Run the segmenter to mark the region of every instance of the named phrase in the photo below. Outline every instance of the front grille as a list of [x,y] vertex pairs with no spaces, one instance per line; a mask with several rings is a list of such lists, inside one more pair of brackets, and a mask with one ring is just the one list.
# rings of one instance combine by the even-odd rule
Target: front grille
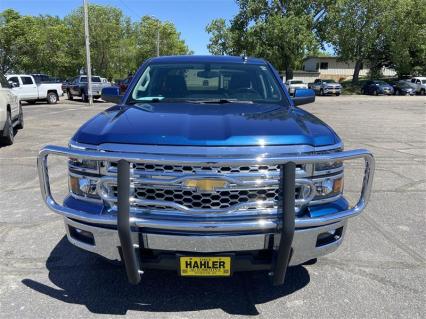
[[[263,165],[241,166],[222,166],[218,167],[210,166],[194,166],[172,165],[168,165],[144,163],[143,164],[137,163],[132,163],[131,166],[135,171],[137,173],[145,174],[158,173],[172,174],[176,173],[181,174],[187,173],[188,174],[203,174],[207,173],[226,174],[253,173],[267,174],[270,173],[279,173],[279,165]],[[296,169],[300,172],[304,171],[306,169],[305,165],[297,165]],[[109,163],[109,165],[115,173],[117,164],[118,163]]]
[[[221,210],[231,208],[244,203],[253,202],[258,202],[260,207],[261,202],[266,202],[270,204],[261,206],[264,208],[271,207],[275,207],[279,197],[279,188],[274,188],[239,190],[220,190],[212,192],[199,192],[194,190],[176,189],[163,189],[144,187],[135,187],[133,197],[138,200],[164,201],[165,207],[169,203],[175,203],[192,210],[201,209],[208,209]],[[140,208],[151,209],[153,205],[147,204],[135,204]],[[117,196],[117,190],[114,186],[114,196]],[[297,190],[296,198],[300,195]]]

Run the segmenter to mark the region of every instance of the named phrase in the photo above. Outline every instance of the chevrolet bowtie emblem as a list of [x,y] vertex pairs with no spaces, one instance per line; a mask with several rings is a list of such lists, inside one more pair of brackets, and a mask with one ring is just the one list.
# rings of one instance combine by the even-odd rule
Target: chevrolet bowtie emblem
[[184,186],[192,188],[196,188],[198,192],[211,192],[215,190],[217,188],[222,188],[226,187],[229,183],[225,180],[219,179],[190,179],[183,182]]

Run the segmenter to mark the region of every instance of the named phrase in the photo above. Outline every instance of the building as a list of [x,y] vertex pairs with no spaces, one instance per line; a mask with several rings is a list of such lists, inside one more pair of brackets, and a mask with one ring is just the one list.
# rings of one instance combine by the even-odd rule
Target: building
[[[336,81],[349,79],[352,78],[355,66],[355,62],[351,61],[347,62],[339,60],[339,57],[329,56],[312,56],[305,58],[303,64],[303,71],[308,72],[319,72],[319,78],[328,78],[336,80]],[[396,72],[392,69],[387,68],[383,67],[382,72],[383,76],[395,76]],[[369,69],[367,65],[362,65],[359,76],[367,76]]]

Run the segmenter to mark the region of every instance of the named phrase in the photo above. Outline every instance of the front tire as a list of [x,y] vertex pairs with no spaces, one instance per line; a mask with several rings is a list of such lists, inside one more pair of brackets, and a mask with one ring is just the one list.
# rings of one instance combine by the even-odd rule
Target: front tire
[[67,99],[69,100],[73,100],[73,96],[69,90],[67,90]]
[[324,90],[322,89],[320,89],[320,95],[323,96],[324,96]]
[[19,113],[18,124],[16,126],[17,129],[23,129],[24,127],[24,119],[22,107],[20,104],[19,109]]
[[379,91],[375,90],[373,91],[373,95],[378,96],[378,92]]
[[420,91],[420,95],[425,95],[426,94],[426,90],[425,89],[421,89]]
[[1,137],[0,142],[3,145],[12,145],[14,141],[14,131],[10,112],[7,112],[7,117],[5,125],[3,132],[3,136]]
[[48,104],[55,104],[57,103],[59,99],[57,94],[54,92],[49,92],[47,95],[47,100]]

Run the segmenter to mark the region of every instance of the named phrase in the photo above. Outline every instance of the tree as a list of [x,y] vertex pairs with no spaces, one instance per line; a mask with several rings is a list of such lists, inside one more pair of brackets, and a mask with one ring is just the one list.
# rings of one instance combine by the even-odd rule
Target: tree
[[15,23],[21,19],[21,17],[18,12],[11,9],[7,9],[0,14],[0,71],[4,74],[13,69],[17,67],[19,56],[19,51],[16,42],[19,37],[22,36],[22,30],[19,23]]
[[160,55],[177,55],[192,54],[192,53],[187,46],[184,41],[180,38],[180,34],[172,23],[167,21],[163,22],[150,16],[144,16],[139,23],[136,24],[136,46],[137,50],[136,55],[138,65],[150,57],[156,56],[157,36],[157,32],[159,32],[160,44]]
[[[354,83],[358,82],[360,70],[363,62],[370,62],[375,60],[376,64],[381,63],[383,59],[378,58],[381,46],[382,48],[387,30],[384,23],[383,14],[390,6],[389,0],[337,0],[335,4],[329,7],[324,23],[327,27],[322,29],[322,38],[333,45],[337,54],[345,61],[355,60],[355,66],[352,81]],[[378,66],[373,63],[373,68]]]
[[208,47],[210,52],[214,54],[230,54],[237,55],[243,53],[267,59],[277,68],[286,71],[287,78],[291,78],[292,68],[301,64],[301,60],[307,53],[318,49],[319,44],[315,32],[317,22],[321,20],[328,1],[283,1],[273,0],[269,1],[247,0],[236,0],[240,10],[235,17],[231,20],[229,25],[222,19],[213,20],[205,29],[211,34],[210,43]]
[[385,17],[388,31],[386,38],[387,50],[390,64],[396,71],[399,76],[413,74],[417,73],[422,74],[426,74],[426,11],[425,7],[426,3],[424,0],[410,0],[400,1],[397,0],[392,3],[393,10],[388,12]]

